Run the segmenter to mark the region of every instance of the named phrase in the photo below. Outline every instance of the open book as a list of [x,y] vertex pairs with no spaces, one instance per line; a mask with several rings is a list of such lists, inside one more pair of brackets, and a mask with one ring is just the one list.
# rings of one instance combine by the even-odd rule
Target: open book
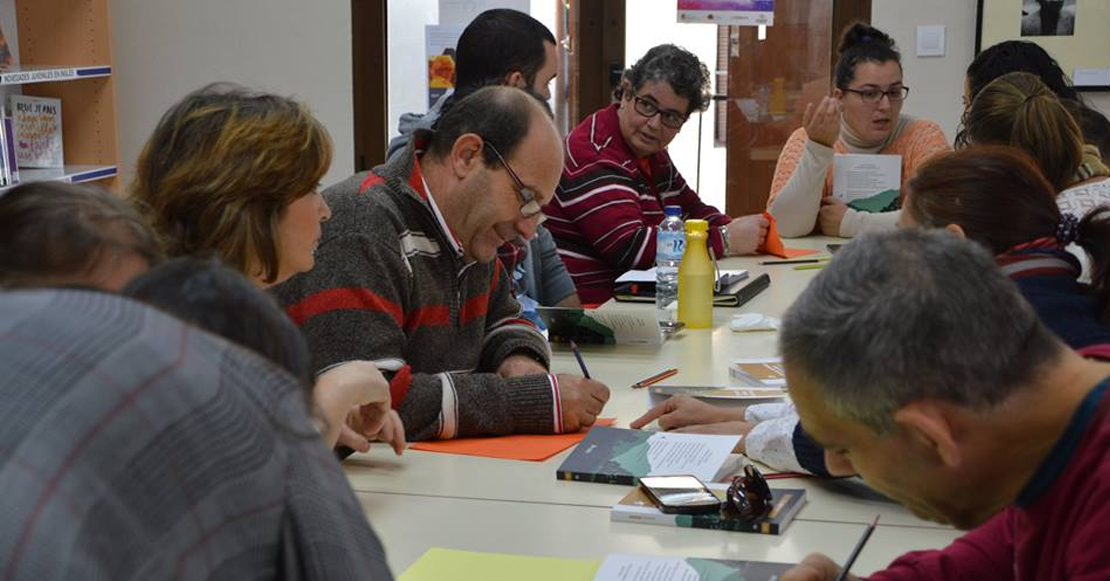
[[587,436],[564,461],[557,471],[558,479],[616,484],[635,485],[641,477],[692,474],[706,483],[735,472],[740,456],[731,454],[742,436],[689,434],[604,427],[593,427]]
[[791,568],[792,564],[756,561],[729,560],[698,558],[665,557],[621,554],[608,555],[592,581],[731,581],[735,580],[752,581],[777,581],[785,571]]

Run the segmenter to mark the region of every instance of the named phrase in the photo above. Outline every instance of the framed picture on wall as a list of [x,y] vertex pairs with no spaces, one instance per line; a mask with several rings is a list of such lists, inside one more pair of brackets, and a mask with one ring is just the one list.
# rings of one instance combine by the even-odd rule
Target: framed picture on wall
[[1038,44],[1054,57],[1078,89],[1086,91],[1110,91],[1110,15],[1110,3],[1106,0],[978,0],[976,43],[976,53],[1000,42],[1012,40],[1030,41]]

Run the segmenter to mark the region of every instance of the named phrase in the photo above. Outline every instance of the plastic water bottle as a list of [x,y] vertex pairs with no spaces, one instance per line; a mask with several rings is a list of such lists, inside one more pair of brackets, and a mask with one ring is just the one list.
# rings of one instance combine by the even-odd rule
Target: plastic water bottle
[[657,318],[660,325],[666,328],[673,328],[677,323],[676,309],[673,304],[677,299],[678,287],[678,269],[685,250],[685,230],[681,216],[682,210],[680,206],[669,205],[664,208],[665,217],[657,229],[656,278],[656,296]]

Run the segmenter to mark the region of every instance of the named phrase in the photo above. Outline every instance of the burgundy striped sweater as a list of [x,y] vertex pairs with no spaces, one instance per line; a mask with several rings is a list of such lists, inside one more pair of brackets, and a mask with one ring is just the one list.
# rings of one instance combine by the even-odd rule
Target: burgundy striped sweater
[[[555,238],[560,254],[574,281],[583,303],[599,303],[611,298],[614,280],[629,269],[646,269],[654,266],[656,249],[656,228],[663,218],[663,205],[677,205],[683,208],[683,218],[706,219],[713,227],[727,224],[732,220],[713,207],[703,203],[678,172],[665,149],[639,161],[627,146],[620,132],[616,103],[589,116],[567,136],[565,166],[555,197],[544,209],[548,219],[545,225]],[[720,256],[723,249],[719,230],[711,227],[709,242],[714,255]],[[647,174],[641,164],[650,169]]]

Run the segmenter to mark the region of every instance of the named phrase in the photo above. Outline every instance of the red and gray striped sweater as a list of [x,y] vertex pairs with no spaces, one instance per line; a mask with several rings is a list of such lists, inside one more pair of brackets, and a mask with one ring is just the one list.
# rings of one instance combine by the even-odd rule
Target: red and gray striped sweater
[[464,262],[459,244],[441,218],[427,192],[413,150],[396,161],[352,177],[323,192],[334,214],[325,224],[314,269],[278,286],[277,293],[288,313],[306,335],[318,372],[350,360],[373,360],[390,381],[394,407],[402,417],[409,441],[491,434],[560,432],[562,424],[557,384],[554,376],[539,375],[502,379],[495,371],[509,354],[524,352],[547,364],[551,355],[546,341],[528,320],[520,318],[520,306],[511,295],[510,282],[498,260],[488,263]]
[[[663,218],[663,205],[677,205],[683,207],[683,218],[706,219],[713,227],[727,224],[732,220],[713,207],[703,203],[678,172],[665,149],[642,160],[636,158],[620,134],[616,103],[589,116],[566,137],[565,165],[556,194],[544,210],[548,218],[544,225],[556,240],[560,254],[573,279],[583,303],[600,303],[611,298],[614,280],[628,269],[648,269],[654,265],[656,249],[656,228]],[[715,256],[720,256],[723,250],[720,230],[711,227],[709,243]]]

